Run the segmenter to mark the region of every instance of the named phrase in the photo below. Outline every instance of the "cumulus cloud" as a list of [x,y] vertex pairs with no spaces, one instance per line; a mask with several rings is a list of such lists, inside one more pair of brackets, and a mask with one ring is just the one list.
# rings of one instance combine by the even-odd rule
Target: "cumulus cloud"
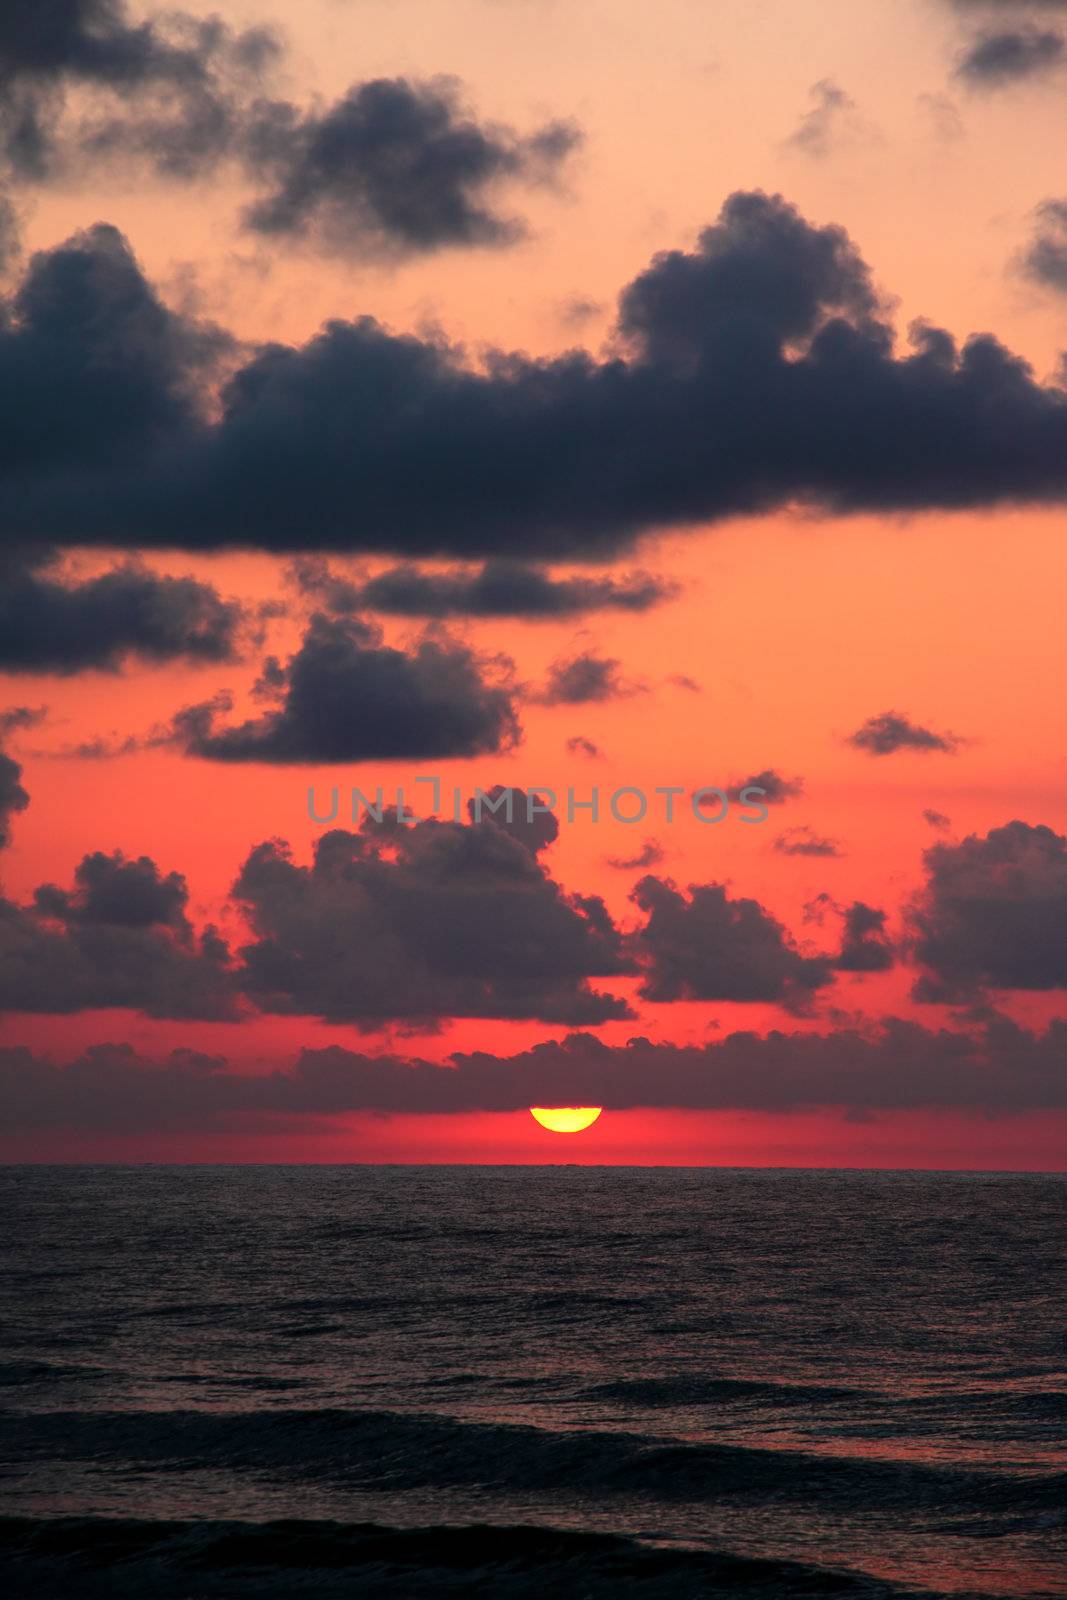
[[540,697],[545,705],[574,705],[605,702],[624,697],[634,692],[634,687],[623,680],[620,673],[620,662],[616,659],[597,656],[593,651],[585,651],[573,657],[559,659],[550,666],[546,683]]
[[432,573],[409,564],[392,567],[360,583],[336,574],[322,558],[304,557],[293,564],[293,574],[302,592],[312,595],[331,611],[343,614],[366,610],[391,614],[442,619],[452,617],[519,617],[536,620],[610,609],[641,613],[677,595],[678,585],[641,571],[619,576],[557,578],[527,563],[495,560],[474,569]]
[[1060,293],[1067,293],[1067,199],[1048,199],[1037,208],[1035,229],[1022,254],[1020,265],[1025,276],[1044,287]]
[[511,552],[536,561],[615,554],[642,533],[801,503],[835,513],[1060,501],[1067,496],[1067,390],[1037,383],[1026,364],[985,333],[958,347],[944,330],[914,324],[911,351],[898,356],[866,266],[841,228],[812,226],[779,197],[734,194],[692,251],[664,252],[620,296],[617,354],[601,361],[580,350],[547,360],[490,352],[477,369],[438,338],[391,335],[371,319],[332,322],[303,346],[268,345],[245,360],[223,386],[217,415],[189,404],[189,379],[206,385],[204,329],[164,312],[114,230],[103,229],[34,261],[0,332],[0,378],[19,399],[0,434],[0,531],[68,543],[386,551],[406,556],[494,557]]
[[[19,179],[41,181],[80,155],[103,159],[115,153],[146,156],[160,172],[184,178],[197,175],[233,149],[245,111],[263,72],[280,54],[280,42],[270,30],[258,26],[237,33],[217,17],[198,18],[176,9],[144,21],[134,20],[124,0],[63,0],[43,6],[39,0],[6,0],[0,11],[0,149],[11,172]],[[64,121],[71,90],[90,91],[95,98],[92,112]]]
[[284,52],[281,36],[264,26],[235,30],[217,16],[198,17],[174,8],[135,22],[124,0],[6,0],[0,15],[0,164],[15,181],[40,183],[87,167],[140,166],[172,180],[194,180],[229,161],[260,191],[243,213],[246,227],[272,239],[299,240],[338,253],[408,255],[456,245],[505,245],[526,235],[525,224],[495,208],[502,185],[552,186],[582,137],[575,124],[557,119],[523,135],[508,126],[479,120],[466,106],[457,80],[441,77],[421,82],[398,77],[353,84],[332,106],[304,108],[266,94]]
[[661,1107],[794,1113],[822,1107],[867,1112],[949,1109],[993,1117],[1067,1108],[1067,1024],[1056,1020],[1042,1033],[1028,1031],[998,1016],[973,1032],[931,1030],[895,1018],[868,1032],[844,1028],[832,1034],[737,1033],[701,1046],[658,1045],[639,1037],[611,1047],[579,1032],[506,1058],[483,1052],[452,1055],[443,1066],[400,1055],[370,1056],[340,1047],[303,1051],[294,1063],[256,1076],[230,1070],[224,1058],[181,1049],[160,1060],[143,1057],[129,1045],[98,1045],[62,1066],[17,1046],[0,1049],[0,1121],[14,1133],[57,1128],[113,1132],[172,1129],[223,1130],[268,1115],[320,1117],[347,1113],[452,1115],[477,1111],[517,1112],[535,1104],[597,1104],[612,1110]]
[[234,657],[245,613],[238,602],[223,600],[211,585],[190,577],[160,576],[131,561],[81,583],[42,570],[48,552],[32,559],[18,552],[6,560],[0,551],[0,671],[73,673],[87,668],[116,669],[132,654],[147,662],[220,662]]
[[0,850],[11,842],[11,824],[13,816],[27,809],[29,803],[29,794],[21,784],[22,768],[16,760],[0,748]]
[[871,973],[887,970],[895,963],[895,950],[886,933],[887,913],[857,900],[840,911],[844,922],[841,947],[834,961],[837,970],[852,973]]
[[27,907],[0,899],[0,1010],[63,1014],[93,1008],[127,1007],[157,1018],[231,1020],[238,1016],[237,995],[229,971],[229,949],[212,926],[198,936],[187,919],[188,889],[180,873],[163,874],[149,857],[128,860],[120,853],[94,852],[81,860],[71,889],[49,884],[40,886]]
[[829,958],[803,956],[783,927],[754,899],[732,898],[722,884],[689,885],[688,898],[671,881],[648,875],[637,884],[630,898],[647,914],[647,922],[634,941],[646,966],[640,994],[652,1002],[699,1000],[778,1003],[802,1008],[817,990],[833,980]]
[[550,807],[547,792],[496,785],[477,798],[468,801],[467,810],[471,822],[478,825],[487,820],[519,842],[535,856],[559,837],[559,821]]
[[506,684],[491,682],[481,660],[465,645],[443,639],[424,639],[408,652],[383,644],[379,630],[357,618],[332,618],[315,614],[299,648],[285,666],[269,657],[256,689],[259,698],[278,703],[262,715],[228,727],[219,725],[220,717],[232,707],[226,694],[180,711],[159,739],[182,747],[189,755],[215,761],[290,763],[462,757],[508,750],[521,736],[512,691]]
[[508,127],[478,123],[464,105],[457,82],[446,77],[419,83],[401,78],[358,83],[326,111],[304,111],[284,101],[261,105],[251,120],[246,139],[246,161],[269,188],[244,213],[247,227],[272,238],[307,240],[336,253],[426,253],[443,247],[510,244],[526,232],[523,223],[494,209],[491,196],[503,181],[550,184],[581,138],[573,123],[552,122],[523,137]]
[[774,769],[766,769],[740,782],[730,785],[725,793],[731,802],[738,802],[746,791],[757,791],[753,798],[757,803],[768,806],[784,804],[790,800],[802,796],[804,789],[803,781],[800,777],[788,778]]
[[915,723],[905,714],[891,710],[869,718],[847,741],[853,747],[874,756],[886,756],[905,750],[927,753],[936,752],[953,754],[960,748],[961,740],[953,734],[935,732]]
[[970,835],[958,844],[939,842],[925,852],[926,883],[908,911],[912,957],[925,971],[916,988],[917,997],[927,1001],[950,1000],[984,988],[1043,991],[1067,987],[1067,840],[1049,827],[1015,820],[982,836]]
[[[122,236],[112,227],[98,224],[53,250],[33,255],[25,276],[0,319],[0,392],[4,397],[0,419],[0,470],[14,494],[48,474],[54,494],[66,504],[72,519],[106,513],[95,493],[112,472],[124,478],[156,445],[199,426],[197,397],[235,348],[234,341],[216,327],[170,312],[144,278]],[[20,524],[6,526],[18,559],[25,557],[25,540],[36,532],[32,512]]]
[[398,1018],[413,1023],[452,1017],[524,1018],[575,1025],[598,1023],[630,1015],[625,1002],[591,988],[589,980],[631,972],[633,963],[600,898],[566,895],[536,858],[547,839],[518,825],[502,826],[488,816],[470,826],[429,820],[408,826],[367,816],[359,833],[333,830],[317,840],[312,867],[299,866],[278,842],[257,846],[245,863],[234,888],[256,936],[242,951],[244,989],[264,1011],[314,1015],[371,1029]]
[[1014,27],[981,31],[966,47],[960,57],[956,74],[971,87],[1000,88],[1023,80],[1045,75],[1064,66],[1066,40],[1060,30],[1025,24]]

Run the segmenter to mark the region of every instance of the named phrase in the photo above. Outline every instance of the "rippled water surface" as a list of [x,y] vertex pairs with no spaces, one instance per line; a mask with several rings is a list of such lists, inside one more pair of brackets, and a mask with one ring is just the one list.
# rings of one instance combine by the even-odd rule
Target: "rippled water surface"
[[1067,1181],[1050,1177],[553,1168],[0,1168],[1,1543],[14,1592],[43,1595],[500,1594],[893,1594],[1067,1595],[1067,1474],[1063,1247]]

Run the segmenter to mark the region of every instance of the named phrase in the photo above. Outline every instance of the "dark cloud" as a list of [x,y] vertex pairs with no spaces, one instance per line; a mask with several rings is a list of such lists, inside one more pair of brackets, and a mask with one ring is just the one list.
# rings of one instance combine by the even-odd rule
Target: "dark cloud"
[[270,189],[245,211],[246,226],[269,237],[313,241],[318,247],[341,253],[423,253],[454,245],[477,246],[509,244],[526,232],[520,220],[501,215],[490,203],[495,190],[504,181],[540,184],[552,182],[581,137],[573,125],[555,121],[524,137],[508,127],[477,123],[463,104],[456,81],[445,78],[419,83],[400,78],[375,80],[352,86],[343,98],[323,112],[303,112],[284,101],[261,106],[250,122],[245,159]]
[[1044,287],[1060,292],[1067,292],[1067,200],[1049,199],[1037,208],[1037,226],[1022,255],[1021,266],[1024,275]]
[[73,673],[86,668],[118,668],[129,654],[150,662],[188,661],[219,662],[234,657],[244,614],[238,602],[224,601],[212,586],[190,577],[159,576],[131,561],[85,582],[69,582],[41,571],[39,562],[4,560],[0,554],[0,671]]
[[620,676],[620,662],[611,658],[599,657],[591,651],[585,651],[574,657],[555,661],[549,669],[547,681],[540,697],[543,703],[549,705],[573,705],[604,702],[624,697],[635,691]]
[[356,618],[328,618],[320,614],[313,617],[299,649],[285,667],[269,658],[257,687],[258,698],[279,703],[260,716],[230,727],[218,727],[219,716],[231,708],[226,694],[180,712],[163,738],[200,758],[228,762],[291,763],[465,757],[508,750],[521,736],[511,689],[490,681],[483,665],[471,650],[457,642],[427,638],[407,652],[382,644],[379,631]]
[[747,1002],[776,1002],[799,1008],[809,1001],[814,992],[832,981],[831,963],[827,957],[808,958],[799,952],[782,926],[753,899],[732,899],[721,884],[690,885],[688,900],[672,882],[649,875],[639,882],[630,897],[647,915],[647,923],[634,940],[647,966],[640,993],[649,1001],[709,1000]]
[[[0,393],[5,397],[0,412],[0,471],[13,494],[48,477],[73,519],[108,515],[97,497],[111,473],[124,479],[154,448],[177,435],[188,437],[197,425],[196,395],[234,345],[227,335],[168,310],[142,276],[121,234],[100,224],[54,250],[35,254],[10,306],[0,313]],[[32,513],[23,524],[6,529],[19,542],[34,532]]]
[[[236,33],[217,17],[198,18],[176,10],[135,22],[123,0],[6,0],[0,11],[0,148],[12,173],[19,179],[41,181],[81,154],[100,159],[116,153],[145,155],[161,172],[184,178],[196,175],[231,151],[242,127],[245,108],[264,69],[280,55],[279,40],[267,29],[259,27]],[[63,118],[70,89],[92,90],[99,104],[72,127]]]
[[21,253],[21,238],[18,215],[14,205],[8,197],[0,191],[0,277],[18,260]]
[[150,857],[128,860],[119,852],[109,856],[99,851],[82,859],[70,890],[47,884],[39,887],[28,907],[0,900],[0,1010],[65,1014],[91,1008],[131,1008],[157,1018],[229,1020],[237,1016],[236,992],[230,976],[228,949],[212,926],[197,937],[187,918],[188,889],[181,874],[162,875]]
[[774,769],[765,769],[743,781],[730,786],[726,791],[728,799],[732,802],[740,801],[745,791],[756,791],[753,799],[766,806],[785,804],[789,800],[802,796],[804,791],[803,780],[799,777],[787,778]]
[[940,831],[947,831],[951,826],[951,819],[946,815],[932,808],[925,808],[922,814],[924,819],[931,828]]
[[524,136],[504,125],[478,121],[466,108],[456,80],[379,79],[352,85],[341,99],[325,109],[309,110],[266,96],[267,81],[284,53],[280,36],[264,26],[235,31],[217,16],[197,17],[175,9],[135,22],[123,0],[5,0],[0,15],[0,162],[17,182],[39,182],[80,169],[140,165],[166,178],[189,182],[227,161],[234,163],[262,190],[244,212],[245,226],[264,236],[308,241],[333,252],[411,254],[457,245],[502,245],[525,236],[524,223],[495,209],[496,192],[505,184],[552,185],[582,136],[574,124],[555,120]]
[[524,1018],[569,1024],[592,1024],[630,1015],[624,1002],[590,988],[588,979],[620,975],[633,967],[600,899],[566,895],[537,860],[534,847],[546,841],[527,830],[498,826],[489,817],[466,826],[431,820],[408,826],[367,817],[359,834],[335,830],[318,839],[311,868],[297,866],[279,843],[262,844],[249,855],[235,886],[256,937],[242,952],[244,988],[264,1011],[318,1016],[371,1029],[396,1019],[414,1023],[452,1017]]
[[629,857],[609,857],[606,864],[616,870],[624,871],[641,870],[658,865],[663,861],[665,852],[655,839],[647,839],[637,853]]
[[1060,501],[1067,495],[1067,390],[1037,384],[1028,366],[985,333],[958,348],[944,331],[914,324],[911,352],[898,357],[863,262],[841,228],[812,226],[780,198],[736,193],[693,251],[665,252],[623,292],[617,353],[603,361],[577,350],[547,361],[491,352],[476,371],[438,340],[391,335],[370,319],[332,323],[302,347],[269,346],[255,353],[224,385],[217,417],[189,403],[190,379],[204,380],[204,330],[164,312],[116,234],[105,229],[36,261],[0,333],[0,378],[18,401],[0,421],[0,530],[70,543],[358,550],[484,558],[512,552],[537,561],[614,554],[643,532],[802,503],[834,514]]
[[643,572],[619,576],[554,578],[544,571],[520,562],[492,561],[473,571],[428,572],[407,564],[386,570],[361,583],[336,575],[322,559],[305,558],[294,564],[294,575],[303,592],[314,595],[333,612],[346,613],[365,610],[442,619],[456,616],[548,619],[603,609],[643,612],[677,595],[678,585]]
[[559,837],[559,825],[556,815],[548,806],[548,795],[544,792],[495,785],[483,795],[468,801],[468,815],[472,823],[479,825],[487,821],[521,843],[535,856]]
[[25,810],[29,804],[29,795],[20,782],[22,771],[20,764],[0,748],[0,849],[7,846],[11,839],[11,823],[13,816]]
[[1015,820],[982,836],[970,835],[959,844],[937,843],[925,852],[926,885],[909,910],[912,956],[926,971],[915,992],[923,1000],[949,1000],[982,988],[1042,991],[1067,987],[1067,840],[1048,827]]
[[904,750],[924,752],[956,753],[962,741],[956,736],[948,733],[940,734],[914,723],[906,714],[890,710],[868,719],[847,741],[851,746],[874,756],[885,756]]
[[896,950],[886,933],[887,913],[858,901],[845,906],[824,891],[805,907],[805,920],[823,925],[827,913],[832,913],[842,921],[841,947],[831,961],[835,970],[851,973],[872,973],[887,970],[895,964]]
[[887,916],[884,911],[857,901],[840,911],[844,922],[841,948],[833,963],[837,970],[852,973],[874,973],[889,969],[895,962],[895,950],[886,935]]
[[653,1107],[793,1113],[824,1107],[871,1112],[946,1109],[996,1117],[1067,1108],[1067,1024],[1055,1020],[1044,1033],[1032,1033],[996,1016],[974,1032],[934,1031],[894,1018],[869,1033],[844,1028],[830,1035],[737,1033],[701,1046],[658,1045],[640,1037],[612,1047],[583,1032],[504,1058],[482,1052],[453,1055],[444,1066],[397,1055],[369,1056],[339,1047],[303,1051],[293,1065],[254,1076],[229,1070],[226,1060],[185,1049],[158,1060],[143,1057],[129,1045],[98,1045],[61,1067],[20,1046],[0,1049],[0,1120],[13,1134],[61,1127],[91,1133],[174,1129],[223,1130],[268,1115],[321,1117],[349,1113],[450,1115],[475,1111],[518,1112],[533,1104],[598,1104],[610,1110]]
[[982,31],[962,51],[956,74],[971,86],[995,88],[1049,73],[1063,65],[1066,42],[1059,29],[1044,29],[1029,24],[1015,27]]
[[796,857],[835,858],[843,854],[837,841],[817,835],[808,825],[801,825],[788,829],[774,840],[774,851],[787,856]]

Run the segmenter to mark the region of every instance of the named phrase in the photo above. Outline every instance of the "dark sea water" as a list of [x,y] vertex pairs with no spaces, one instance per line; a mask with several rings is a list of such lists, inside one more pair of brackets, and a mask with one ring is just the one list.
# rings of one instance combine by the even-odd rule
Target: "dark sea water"
[[326,1167],[141,1168],[0,1168],[0,1566],[8,1595],[73,1596],[672,1596],[1067,1595],[1067,1467],[1063,1249],[1067,1179],[1049,1177],[568,1168]]

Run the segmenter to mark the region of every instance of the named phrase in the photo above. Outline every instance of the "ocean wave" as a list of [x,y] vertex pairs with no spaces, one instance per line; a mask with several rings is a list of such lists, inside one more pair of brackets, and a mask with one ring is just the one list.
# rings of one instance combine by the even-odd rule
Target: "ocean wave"
[[850,1401],[865,1394],[853,1388],[830,1386],[776,1383],[763,1380],[678,1375],[673,1377],[622,1380],[593,1386],[583,1391],[582,1398],[650,1408],[684,1406],[727,1400],[745,1400],[764,1401],[779,1405],[803,1405]]
[[8,1463],[91,1460],[97,1472],[108,1462],[125,1467],[262,1473],[393,1491],[464,1486],[503,1495],[518,1493],[602,1498],[620,1494],[666,1500],[809,1504],[855,1510],[877,1504],[882,1513],[961,1515],[980,1511],[989,1518],[1058,1511],[1067,1499],[1067,1475],[1019,1473],[728,1444],[684,1442],[644,1433],[549,1429],[523,1425],[460,1420],[438,1413],[333,1408],[221,1412],[180,1410],[153,1412],[54,1411],[31,1415],[10,1411],[3,1415]]
[[173,1600],[314,1595],[322,1600],[358,1593],[365,1600],[410,1600],[410,1596],[476,1596],[539,1600],[549,1594],[560,1600],[615,1600],[623,1594],[636,1600],[735,1600],[748,1594],[761,1600],[830,1600],[937,1600],[932,1590],[916,1591],[845,1570],[645,1543],[622,1535],[574,1532],[539,1526],[468,1525],[401,1528],[367,1523],[309,1522],[138,1521],[96,1518],[0,1518],[0,1577],[11,1600],[40,1600],[40,1596],[61,1594],[68,1600],[153,1596],[153,1600]]

